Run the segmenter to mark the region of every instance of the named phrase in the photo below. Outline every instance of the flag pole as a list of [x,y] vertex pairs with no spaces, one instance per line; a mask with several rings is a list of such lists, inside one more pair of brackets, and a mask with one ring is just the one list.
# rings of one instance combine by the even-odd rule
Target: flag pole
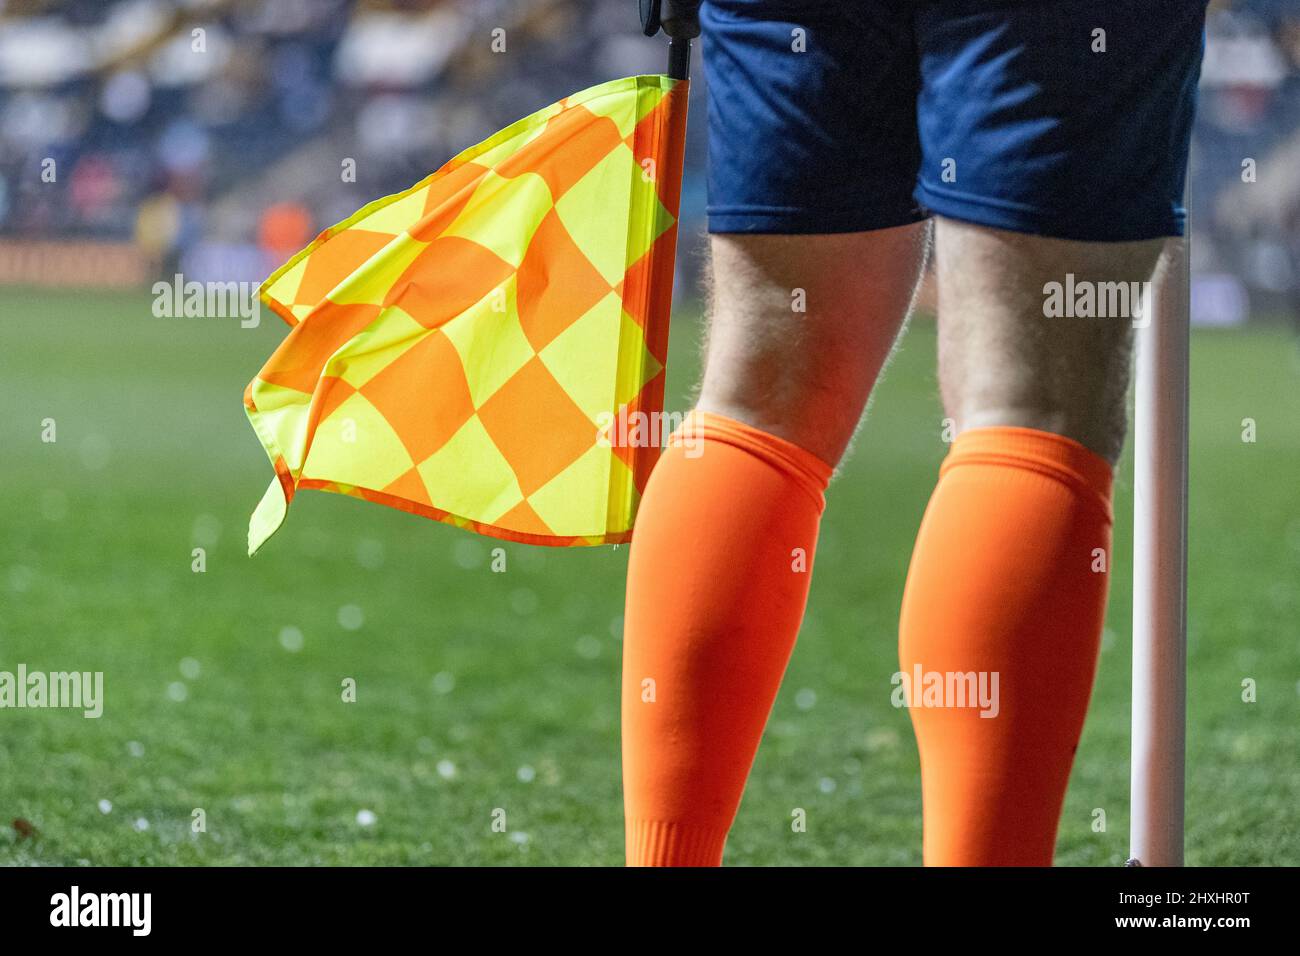
[[640,0],[640,13],[643,32],[647,36],[654,36],[661,28],[669,38],[669,54],[667,76],[678,80],[689,80],[691,41],[700,35],[698,15],[701,0]]
[[1189,239],[1168,243],[1157,277],[1154,305],[1148,304],[1150,320],[1137,330],[1134,446],[1135,450],[1133,572],[1130,866],[1183,866],[1186,700],[1187,507],[1190,291]]

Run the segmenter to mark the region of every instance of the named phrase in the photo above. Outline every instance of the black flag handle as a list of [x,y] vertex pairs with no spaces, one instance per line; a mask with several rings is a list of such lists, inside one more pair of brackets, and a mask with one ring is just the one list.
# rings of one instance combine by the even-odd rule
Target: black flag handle
[[685,80],[689,78],[691,40],[700,35],[699,14],[700,0],[640,0],[640,15],[643,32],[647,36],[654,36],[661,28],[669,38],[669,54],[668,75],[675,79]]

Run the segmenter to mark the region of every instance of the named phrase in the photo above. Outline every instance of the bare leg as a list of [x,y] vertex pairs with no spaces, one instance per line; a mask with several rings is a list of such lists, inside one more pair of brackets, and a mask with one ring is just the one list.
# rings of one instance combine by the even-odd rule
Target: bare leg
[[623,758],[629,863],[656,865],[717,865],[802,618],[827,480],[849,440],[911,301],[921,263],[923,225],[863,234],[823,236],[720,236],[715,239],[714,323],[700,405],[705,429],[698,457],[671,447],[656,466],[643,500],[630,556],[623,670]]
[[941,219],[936,236],[940,319],[940,381],[945,407],[959,429],[921,526],[908,575],[900,622],[901,674],[974,675],[994,692],[981,711],[954,701],[933,702],[914,692],[911,714],[921,756],[925,863],[933,865],[1050,865],[1069,774],[1091,692],[1105,607],[1110,564],[1112,468],[1124,444],[1131,318],[1045,317],[1045,285],[1058,284],[1140,282],[1150,275],[1162,242],[1084,243],[1021,235]]
[[699,407],[732,417],[799,445],[833,466],[851,439],[871,390],[912,303],[924,258],[928,225],[918,224],[873,232],[818,236],[715,236],[713,242],[713,291],[707,361]]
[[939,285],[939,361],[941,393],[947,413],[955,419],[958,431],[995,424],[1034,428],[1070,437],[1114,463],[1122,450],[1126,429],[1126,399],[1131,363],[1131,321],[1126,318],[1044,317],[1045,284],[1065,283],[1067,274],[1073,274],[1075,283],[1141,282],[1150,278],[1164,240],[1116,243],[1078,242],[1018,234],[942,219],[937,223],[936,256]]

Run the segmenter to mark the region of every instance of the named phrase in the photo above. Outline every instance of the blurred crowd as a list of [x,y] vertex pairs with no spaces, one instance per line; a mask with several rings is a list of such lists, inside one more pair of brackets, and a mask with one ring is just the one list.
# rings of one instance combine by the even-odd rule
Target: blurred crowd
[[[326,226],[372,199],[410,186],[459,150],[529,112],[606,78],[663,69],[664,44],[641,36],[632,0],[0,0],[0,239],[96,238],[134,241],[165,276],[179,269],[192,278],[256,280]],[[1233,323],[1252,313],[1300,312],[1300,0],[1215,0],[1211,8],[1192,171],[1198,318]],[[690,136],[683,210],[688,270],[699,262],[689,251],[702,223],[704,138]]]
[[1191,246],[1195,281],[1193,319],[1206,323],[1234,324],[1253,314],[1287,315],[1300,326],[1300,0],[1242,0],[1211,3],[1191,166],[1191,211],[1195,240]]
[[[663,70],[664,44],[639,36],[636,4],[628,0],[308,0],[0,0],[0,237],[135,239],[166,276],[180,268],[190,278],[257,279],[328,226],[373,198],[407,188],[459,151],[507,124],[578,89],[620,75]],[[703,199],[691,192],[687,209],[701,215]]]

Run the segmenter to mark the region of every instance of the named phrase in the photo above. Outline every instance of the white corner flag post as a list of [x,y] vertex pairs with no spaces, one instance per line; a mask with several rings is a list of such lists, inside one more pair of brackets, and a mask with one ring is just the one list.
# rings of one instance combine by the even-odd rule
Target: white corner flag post
[[1147,302],[1149,321],[1137,330],[1134,448],[1135,454],[1134,489],[1131,745],[1131,799],[1130,866],[1182,866],[1184,851],[1184,776],[1185,772],[1187,529],[1190,275],[1187,239],[1169,244],[1157,273],[1154,304]]

